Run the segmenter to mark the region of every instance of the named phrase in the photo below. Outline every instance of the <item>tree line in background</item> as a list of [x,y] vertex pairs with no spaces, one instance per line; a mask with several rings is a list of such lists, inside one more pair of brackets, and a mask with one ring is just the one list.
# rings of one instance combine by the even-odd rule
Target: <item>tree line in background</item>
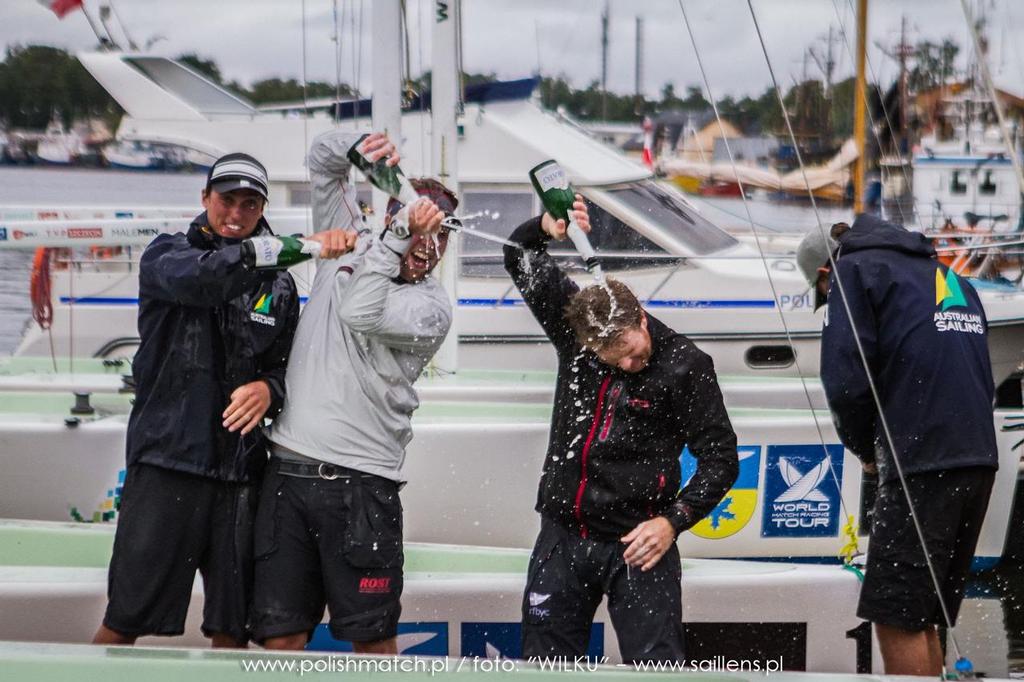
[[[115,127],[122,113],[120,108],[73,56],[61,49],[47,46],[31,45],[9,47],[0,66],[0,122],[9,128],[43,129],[55,117],[68,126],[74,120],[99,116]],[[691,85],[681,97],[670,82],[661,89],[660,100],[602,91],[597,80],[582,89],[575,88],[563,77],[543,77],[540,87],[541,104],[550,109],[561,109],[581,120],[605,119],[618,122],[639,122],[643,117],[673,110],[707,110],[710,106],[699,87]],[[794,120],[797,134],[825,134],[835,139],[847,137],[852,132],[854,78],[834,83],[827,94],[823,81],[812,79],[793,84],[783,97]],[[256,104],[317,98],[354,94],[350,85],[316,81],[307,82],[304,93],[302,83],[296,79],[269,78],[256,81],[247,87],[236,81],[226,81],[215,61],[193,54],[180,55],[177,59]],[[783,120],[774,89],[769,87],[760,96],[724,97],[718,103],[721,115],[747,134],[775,134],[783,131]],[[915,48],[915,65],[908,76],[911,90],[934,87],[954,75],[954,63],[960,47],[948,38],[940,43],[921,41]],[[494,74],[465,74],[464,83],[494,80]],[[429,72],[411,84],[415,90],[429,87]]]

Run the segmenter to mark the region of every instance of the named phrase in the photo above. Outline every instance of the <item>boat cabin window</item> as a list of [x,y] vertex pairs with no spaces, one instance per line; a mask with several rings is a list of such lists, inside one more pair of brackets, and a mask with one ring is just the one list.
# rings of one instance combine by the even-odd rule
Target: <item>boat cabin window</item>
[[[463,192],[458,210],[460,215],[489,212],[467,221],[467,226],[505,239],[522,223],[538,214],[533,193],[524,191],[494,191],[468,190]],[[487,277],[506,277],[502,245],[469,234],[463,234],[459,242],[460,254],[460,274],[464,276]]]
[[997,186],[992,179],[992,170],[985,170],[984,179],[979,185],[978,190],[979,194],[991,196],[996,194],[997,190]]
[[736,239],[704,218],[690,207],[679,197],[653,180],[645,180],[607,191],[610,195],[646,216],[651,222],[664,230],[680,241],[698,255],[704,255],[731,247],[738,243]]
[[961,171],[955,169],[952,174],[950,185],[950,193],[955,195],[966,194],[967,190],[966,182],[962,180],[960,175]]
[[[609,272],[674,264],[680,259],[669,255],[663,248],[639,233],[632,227],[593,202],[586,200],[591,223],[590,241],[598,255],[604,269]],[[583,265],[570,240],[562,242],[553,242],[549,244],[549,252],[556,256],[561,266],[571,270],[583,270]]]

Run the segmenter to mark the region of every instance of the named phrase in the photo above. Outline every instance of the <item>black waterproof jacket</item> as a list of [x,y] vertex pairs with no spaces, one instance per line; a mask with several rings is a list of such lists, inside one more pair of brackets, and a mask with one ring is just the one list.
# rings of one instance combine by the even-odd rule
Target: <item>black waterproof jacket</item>
[[831,276],[821,347],[821,378],[842,444],[864,462],[877,461],[881,482],[897,477],[855,337],[854,327],[861,342],[904,473],[908,474],[972,466],[999,466],[993,419],[994,388],[987,339],[987,321],[978,294],[966,279],[957,276],[936,260],[934,248],[923,234],[911,232],[870,215],[861,215],[838,241],[837,268],[854,322],[847,316],[835,275]]
[[[648,314],[646,319],[654,348],[648,366],[634,374],[607,365],[579,345],[562,311],[578,287],[560,271],[547,250],[548,240],[537,217],[519,226],[510,239],[525,246],[526,252],[505,246],[505,265],[529,307],[557,350],[558,372],[549,442],[536,507],[541,514],[583,536],[607,540],[618,539],[643,521],[656,516],[666,516],[678,534],[695,524],[717,505],[735,481],[738,471],[736,438],[724,406],[711,359],[687,339]],[[687,445],[697,460],[697,472],[681,492],[680,454]]]
[[[259,475],[268,457],[260,428],[242,437],[222,427],[222,414],[235,388],[258,379],[266,380],[273,400],[266,417],[273,417],[282,408],[285,391],[285,369],[299,313],[299,303],[295,283],[286,271],[254,272],[243,266],[239,241],[220,238],[208,227],[205,213],[197,217],[186,234],[160,235],[147,247],[140,261],[138,322],[141,342],[132,367],[137,390],[127,433],[127,464],[143,463],[227,481],[248,481]],[[262,218],[255,234],[271,234],[269,227]]]

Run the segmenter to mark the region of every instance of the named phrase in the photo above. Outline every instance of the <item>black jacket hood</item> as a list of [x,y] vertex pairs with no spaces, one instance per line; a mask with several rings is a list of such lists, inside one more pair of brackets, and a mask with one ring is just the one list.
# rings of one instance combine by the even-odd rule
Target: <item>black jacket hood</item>
[[841,247],[839,255],[870,249],[884,249],[931,258],[935,257],[936,253],[930,240],[920,233],[909,231],[902,227],[885,221],[877,216],[869,214],[862,214],[857,217],[850,230],[841,235],[838,240]]

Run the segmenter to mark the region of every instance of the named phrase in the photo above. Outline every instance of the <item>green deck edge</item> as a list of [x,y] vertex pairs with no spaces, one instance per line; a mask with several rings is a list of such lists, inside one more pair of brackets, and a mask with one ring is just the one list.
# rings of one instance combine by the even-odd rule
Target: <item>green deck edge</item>
[[[0,526],[0,566],[19,566],[104,568],[108,566],[114,539],[113,526],[96,527],[85,524],[38,524],[12,522]],[[458,573],[502,573],[525,574],[529,557],[529,551],[497,548],[481,548],[438,545],[421,545],[413,543],[405,545],[405,571],[409,572],[437,574]]]

